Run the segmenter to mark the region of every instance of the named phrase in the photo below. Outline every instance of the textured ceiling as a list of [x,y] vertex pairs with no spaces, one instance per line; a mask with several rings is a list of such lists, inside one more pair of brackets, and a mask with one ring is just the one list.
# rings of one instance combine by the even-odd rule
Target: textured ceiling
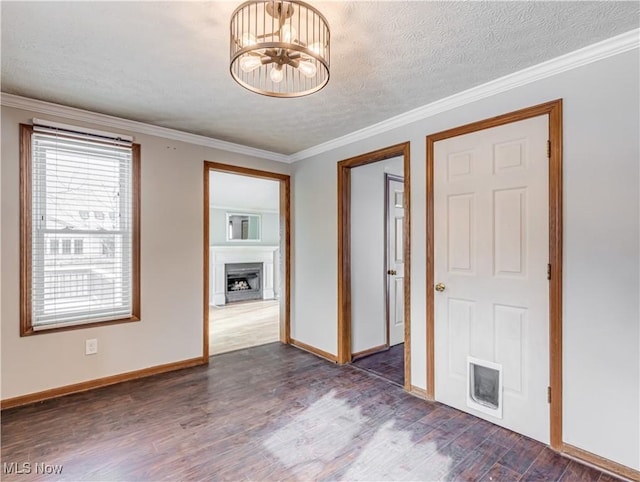
[[277,99],[260,96],[243,89],[232,80],[228,70],[229,43],[227,22],[238,2],[1,2],[1,91],[171,128],[285,154],[289,154],[341,136],[450,95],[635,28],[639,26],[639,2],[595,2],[312,2],[328,19],[332,34],[331,80],[324,91],[299,99]]

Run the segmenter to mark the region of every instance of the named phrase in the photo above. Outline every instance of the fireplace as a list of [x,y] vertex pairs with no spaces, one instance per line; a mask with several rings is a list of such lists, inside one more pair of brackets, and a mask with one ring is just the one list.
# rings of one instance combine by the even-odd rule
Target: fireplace
[[225,292],[226,302],[229,303],[263,298],[263,263],[226,263],[225,268],[226,289]]
[[278,246],[264,246],[211,246],[209,259],[210,279],[209,289],[210,288],[209,298],[211,306],[224,306],[227,302],[227,288],[226,265],[231,264],[258,264],[262,269],[261,279],[262,299],[267,300],[277,299],[279,292],[280,281],[279,272],[281,259]]

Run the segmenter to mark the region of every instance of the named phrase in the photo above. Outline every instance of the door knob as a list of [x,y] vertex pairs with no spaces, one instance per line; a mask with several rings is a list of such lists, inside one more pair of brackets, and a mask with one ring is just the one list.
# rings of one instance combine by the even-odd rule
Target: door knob
[[446,287],[444,283],[437,283],[435,286],[435,290],[439,292],[441,292],[445,291]]
[[398,271],[391,269],[387,271],[387,274],[390,275],[396,275]]

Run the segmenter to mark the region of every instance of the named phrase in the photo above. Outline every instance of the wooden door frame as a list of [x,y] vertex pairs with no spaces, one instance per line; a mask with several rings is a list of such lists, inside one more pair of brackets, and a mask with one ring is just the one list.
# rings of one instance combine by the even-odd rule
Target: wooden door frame
[[291,291],[290,234],[291,229],[290,210],[290,176],[285,174],[242,167],[205,160],[203,168],[204,188],[204,231],[203,236],[204,240],[203,251],[204,264],[203,269],[204,274],[203,333],[203,359],[209,360],[209,291],[210,281],[209,258],[210,192],[209,176],[211,171],[235,174],[262,179],[279,181],[279,215],[281,228],[280,249],[284,264],[284,271],[281,283],[282,287],[280,297],[279,337],[281,343],[290,344],[290,310],[291,304],[290,295]]
[[562,450],[562,151],[562,98],[552,101],[426,136],[426,151],[427,214],[426,218],[427,240],[427,278],[426,289],[427,311],[427,399],[435,400],[435,367],[434,258],[434,144],[439,141],[547,114],[549,118],[549,261],[551,268],[551,278],[549,284],[549,309],[550,403],[550,446],[556,450]]
[[405,213],[404,220],[404,250],[405,256],[404,279],[404,300],[405,336],[404,357],[405,361],[404,386],[407,391],[411,391],[410,351],[410,257],[410,142],[402,143],[343,160],[337,164],[338,204],[338,348],[337,362],[341,364],[349,363],[352,359],[351,342],[351,192],[351,169],[373,163],[396,157],[403,156]]

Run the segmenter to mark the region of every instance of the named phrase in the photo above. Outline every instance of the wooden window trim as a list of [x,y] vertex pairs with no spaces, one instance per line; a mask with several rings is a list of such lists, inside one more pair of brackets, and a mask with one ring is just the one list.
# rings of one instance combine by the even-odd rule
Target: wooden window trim
[[140,302],[140,219],[141,197],[140,181],[141,149],[139,144],[132,144],[132,181],[133,197],[132,234],[132,316],[118,319],[85,323],[41,330],[35,330],[32,325],[31,298],[32,274],[31,266],[32,252],[31,240],[32,230],[32,187],[31,183],[32,161],[32,144],[33,126],[25,124],[20,124],[20,336],[27,336],[89,328],[99,326],[140,321],[141,317]]

